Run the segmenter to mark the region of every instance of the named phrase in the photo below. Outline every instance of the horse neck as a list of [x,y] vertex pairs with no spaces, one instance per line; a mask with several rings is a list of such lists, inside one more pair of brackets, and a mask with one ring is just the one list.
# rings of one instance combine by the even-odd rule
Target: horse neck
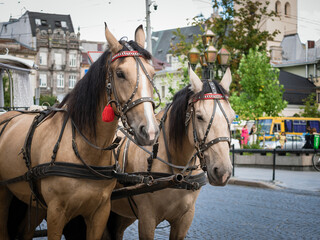
[[[166,141],[168,144],[168,150],[173,164],[178,165],[185,166],[188,162],[192,156],[194,151],[194,145],[190,143],[187,134],[183,134],[182,139],[182,146],[177,149],[174,145],[170,143],[170,139],[172,139],[170,135],[169,127],[169,123],[168,118],[169,120],[171,110],[170,110],[167,117],[167,121],[165,121],[164,127],[166,135]],[[163,141],[164,143],[164,138],[163,133],[161,133],[159,138],[160,146],[164,146]]]
[[[102,113],[102,110],[98,110],[97,116],[96,130],[96,134],[95,138],[91,132],[85,131],[83,132],[90,142],[99,147],[104,148],[111,145],[114,139],[115,133],[118,125],[118,121],[116,117],[113,122],[109,122],[107,123],[102,121],[101,117]],[[104,166],[112,164],[112,151],[108,150],[104,151],[95,149],[83,140],[82,136],[78,133],[76,136],[76,141],[78,144],[80,153],[88,164],[99,166]]]

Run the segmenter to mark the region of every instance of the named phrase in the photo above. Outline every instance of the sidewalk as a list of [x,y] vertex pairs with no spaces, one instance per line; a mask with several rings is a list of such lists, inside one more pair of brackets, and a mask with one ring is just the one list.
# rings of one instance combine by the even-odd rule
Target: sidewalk
[[275,181],[272,180],[273,169],[259,168],[236,167],[234,173],[235,176],[230,179],[229,184],[233,184],[250,186],[255,187],[271,188],[275,189],[280,188],[286,188],[291,189],[311,191],[320,192],[320,172],[314,171],[301,171],[279,170],[275,169]]

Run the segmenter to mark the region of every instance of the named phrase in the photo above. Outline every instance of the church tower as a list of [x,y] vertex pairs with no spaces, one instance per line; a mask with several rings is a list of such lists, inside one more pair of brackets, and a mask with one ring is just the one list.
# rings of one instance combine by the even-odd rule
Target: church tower
[[289,35],[296,34],[298,30],[297,0],[258,0],[264,2],[269,1],[270,3],[268,7],[269,11],[273,10],[280,16],[275,18],[273,22],[270,18],[266,18],[263,22],[261,28],[262,30],[266,30],[272,32],[277,29],[281,32],[274,38],[274,41],[268,41],[268,50],[272,46],[279,46],[285,35]]

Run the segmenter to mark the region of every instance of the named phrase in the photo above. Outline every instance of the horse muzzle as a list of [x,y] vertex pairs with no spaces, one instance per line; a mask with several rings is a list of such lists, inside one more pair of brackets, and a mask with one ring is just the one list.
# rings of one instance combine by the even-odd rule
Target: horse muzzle
[[232,173],[232,168],[223,166],[215,166],[215,165],[212,167],[207,167],[207,173],[208,179],[210,184],[216,186],[225,186],[230,178]]
[[134,136],[138,144],[144,146],[153,145],[156,141],[158,137],[159,133],[159,129],[157,125],[150,128],[148,125],[140,124],[137,130],[135,131],[134,132]]

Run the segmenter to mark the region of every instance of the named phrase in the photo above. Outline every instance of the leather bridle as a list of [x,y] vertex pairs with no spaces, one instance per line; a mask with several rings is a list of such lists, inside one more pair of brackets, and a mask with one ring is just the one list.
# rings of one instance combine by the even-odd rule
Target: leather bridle
[[[111,57],[111,62],[113,62],[120,58],[127,57],[134,57],[136,62],[137,74],[137,79],[135,87],[131,95],[125,104],[121,105],[119,99],[115,90],[114,78],[111,72],[109,70],[109,76],[107,84],[108,105],[112,103],[116,105],[118,113],[116,114],[120,117],[124,127],[129,133],[133,135],[134,129],[129,125],[128,120],[126,114],[129,110],[142,103],[147,102],[151,102],[154,109],[158,107],[161,102],[160,95],[158,91],[153,82],[153,80],[148,73],[141,60],[140,57],[144,56],[137,51],[136,51],[126,42],[122,41],[121,43],[130,51],[121,51]],[[140,73],[139,69],[139,65],[148,79],[159,98],[159,103],[156,107],[152,97],[142,97],[133,101],[132,100],[137,92],[139,85]],[[111,97],[112,92],[115,99],[112,101]]]
[[[188,105],[188,109],[186,119],[186,128],[192,118],[193,131],[193,135],[195,146],[197,151],[196,155],[199,157],[202,170],[206,172],[207,168],[204,157],[204,152],[213,145],[222,142],[228,142],[230,147],[231,141],[231,129],[230,131],[231,124],[221,104],[221,100],[226,100],[229,98],[224,94],[218,94],[215,85],[212,81],[207,80],[210,87],[212,93],[204,94],[203,96],[199,95],[190,99]],[[194,104],[200,100],[214,100],[213,111],[206,131],[202,140],[200,140],[196,130],[195,121],[195,113]],[[224,116],[227,122],[230,135],[229,137],[218,137],[210,141],[206,142],[208,134],[209,134],[211,126],[213,122],[217,107],[217,104]]]

